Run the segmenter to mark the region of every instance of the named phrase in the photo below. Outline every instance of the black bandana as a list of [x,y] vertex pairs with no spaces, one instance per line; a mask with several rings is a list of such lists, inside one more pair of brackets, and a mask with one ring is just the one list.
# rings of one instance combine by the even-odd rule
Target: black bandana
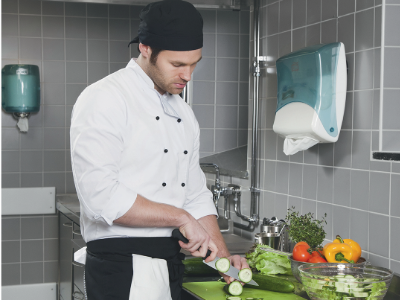
[[141,43],[145,45],[163,50],[182,51],[189,51],[198,49],[203,47],[203,35],[202,31],[203,25],[203,20],[201,15],[192,4],[181,0],[166,0],[148,4],[140,13],[140,23],[138,31],[138,36],[131,41],[128,46],[132,43]]

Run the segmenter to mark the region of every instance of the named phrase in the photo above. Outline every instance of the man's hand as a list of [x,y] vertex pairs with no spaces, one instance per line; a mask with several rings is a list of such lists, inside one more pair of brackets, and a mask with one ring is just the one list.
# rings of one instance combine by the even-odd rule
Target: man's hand
[[[232,266],[233,265],[236,268],[240,270],[244,268],[250,268],[245,258],[238,255],[235,255],[227,257],[230,261]],[[235,280],[235,279],[229,276],[222,273],[220,273],[222,277],[223,277],[227,284],[229,284]],[[245,283],[241,282],[242,285],[245,285],[243,284]]]
[[187,223],[179,228],[180,232],[190,241],[186,244],[181,241],[179,241],[180,246],[184,249],[190,252],[192,256],[199,257],[205,257],[207,253],[208,249],[210,249],[211,253],[209,257],[207,257],[206,262],[210,262],[210,261],[214,260],[217,255],[218,249],[217,247],[205,230],[198,221],[192,218]]

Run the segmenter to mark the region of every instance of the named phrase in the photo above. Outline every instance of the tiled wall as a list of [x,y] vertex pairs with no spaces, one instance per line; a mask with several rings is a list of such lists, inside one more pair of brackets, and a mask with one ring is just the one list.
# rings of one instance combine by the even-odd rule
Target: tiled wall
[[[127,43],[136,35],[141,7],[135,6],[28,0],[2,0],[2,66],[9,64],[34,64],[39,66],[41,77],[41,105],[40,112],[29,117],[29,133],[20,133],[16,127],[16,120],[2,110],[2,187],[32,187],[55,186],[58,194],[75,193],[70,163],[69,136],[70,119],[72,108],[80,92],[88,85],[125,66],[131,57],[137,57],[136,47],[127,48]],[[247,142],[244,133],[247,126],[248,44],[249,12],[201,10],[204,20],[204,57],[196,69],[193,104],[201,127],[202,155],[230,149]],[[2,218],[2,285],[50,282],[56,281],[57,239],[57,224],[55,216],[11,216]],[[212,117],[207,115],[212,110]],[[246,122],[238,122],[239,118]]]
[[[261,48],[260,55],[272,57],[274,61],[280,56],[309,45],[339,41],[345,43],[347,60],[349,65],[348,88],[345,114],[341,133],[338,141],[333,144],[319,144],[306,151],[287,157],[283,152],[283,139],[279,138],[272,130],[276,105],[277,83],[275,68],[263,69],[261,81],[261,171],[261,218],[274,216],[284,218],[288,207],[295,206],[302,214],[313,212],[319,219],[327,212],[326,239],[331,241],[337,234],[354,239],[360,243],[365,257],[374,264],[390,268],[400,274],[400,257],[398,231],[400,227],[400,162],[374,161],[370,159],[371,150],[378,142],[379,90],[380,84],[380,51],[382,7],[380,1],[368,0],[295,0],[269,1],[263,0],[261,12]],[[398,122],[397,112],[400,111],[400,102],[398,98],[391,98],[391,112],[383,114],[388,118],[385,122]],[[251,181],[232,178],[224,178],[224,185],[230,182],[241,184],[246,189]],[[248,212],[250,193],[245,190],[242,209]],[[397,33],[392,39],[398,38],[398,27],[392,28],[393,24],[400,24],[396,14],[396,21],[392,20],[388,28]],[[398,65],[398,56],[394,55],[392,61],[393,65]],[[400,9],[399,5],[392,5],[389,10]],[[395,94],[398,89],[384,89]],[[252,237],[248,232],[242,231],[243,236]],[[214,179],[213,175],[208,175],[210,184]],[[231,213],[234,221],[239,219]],[[389,49],[397,52],[396,46]]]
[[203,58],[193,73],[193,109],[201,126],[200,156],[202,157],[228,150],[247,144],[248,107],[249,99],[248,92],[249,70],[249,11],[231,11],[201,10],[204,21],[204,39]]
[[398,30],[400,27],[400,0],[386,0],[385,11],[384,57],[383,70],[383,86],[382,93],[383,99],[382,103],[383,107],[382,116],[382,150],[387,151],[400,152],[400,121],[397,114],[399,108],[400,94],[400,82],[399,78],[400,60],[398,59],[400,56],[400,35]]

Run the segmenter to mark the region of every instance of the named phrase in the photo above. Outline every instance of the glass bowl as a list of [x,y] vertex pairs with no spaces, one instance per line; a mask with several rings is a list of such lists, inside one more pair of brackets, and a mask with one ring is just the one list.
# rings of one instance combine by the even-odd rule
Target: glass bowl
[[355,299],[359,300],[364,299],[372,300],[383,299],[387,291],[393,276],[393,272],[387,268],[377,267],[371,265],[349,264],[343,264],[339,263],[334,265],[321,263],[317,264],[302,265],[298,267],[303,285],[309,297],[313,300],[320,300],[333,299],[337,300],[346,299],[346,300]]
[[[313,265],[312,263],[304,262],[297,261],[293,259],[293,256],[290,256],[289,259],[291,263],[291,269],[294,277],[301,283],[302,283],[300,276],[299,270],[299,266],[305,265],[310,266],[308,265]],[[356,264],[353,265],[359,265],[364,266],[370,264],[364,258],[360,257],[360,258]],[[323,265],[332,265],[334,266],[338,264],[336,263],[326,263]]]

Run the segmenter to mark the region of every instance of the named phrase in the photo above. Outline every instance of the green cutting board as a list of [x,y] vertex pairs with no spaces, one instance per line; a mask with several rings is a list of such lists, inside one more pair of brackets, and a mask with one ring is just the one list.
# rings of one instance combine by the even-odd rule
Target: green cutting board
[[[197,282],[183,283],[183,287],[194,294],[205,300],[223,300],[226,298],[226,294],[223,290],[225,283],[209,281],[210,282]],[[264,300],[269,300],[267,299],[276,300],[305,300],[301,297],[292,293],[281,293],[269,291],[252,289],[250,288],[244,288],[243,292],[240,296],[243,300],[247,297],[264,298]]]

